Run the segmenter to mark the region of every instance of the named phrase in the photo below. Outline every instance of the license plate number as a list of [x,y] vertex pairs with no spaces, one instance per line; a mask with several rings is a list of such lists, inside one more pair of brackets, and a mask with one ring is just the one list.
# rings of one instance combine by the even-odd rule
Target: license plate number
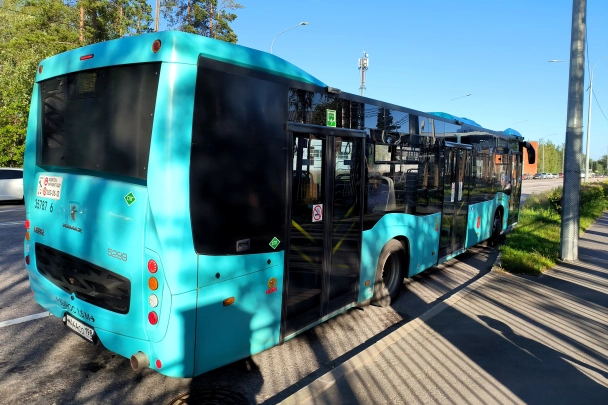
[[95,343],[96,335],[94,329],[91,327],[68,315],[64,315],[64,319],[63,320],[66,326],[80,336],[91,343]]

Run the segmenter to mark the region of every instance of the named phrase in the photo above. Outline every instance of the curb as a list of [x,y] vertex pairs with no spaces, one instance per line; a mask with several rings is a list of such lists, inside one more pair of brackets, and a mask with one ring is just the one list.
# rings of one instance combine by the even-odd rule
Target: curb
[[492,272],[490,271],[482,276],[477,280],[413,320],[404,325],[337,367],[318,378],[314,381],[279,403],[281,405],[294,405],[315,397],[332,386],[339,380],[352,372],[374,360],[377,357],[386,349],[395,343],[404,338],[433,317],[454,304],[487,282]]

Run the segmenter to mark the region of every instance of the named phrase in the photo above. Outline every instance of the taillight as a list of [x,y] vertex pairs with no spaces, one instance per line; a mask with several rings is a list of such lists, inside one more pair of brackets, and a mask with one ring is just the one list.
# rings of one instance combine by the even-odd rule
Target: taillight
[[148,262],[148,269],[150,273],[156,273],[158,269],[158,265],[157,264],[154,260],[150,259]]
[[158,298],[155,294],[151,294],[148,301],[149,305],[153,308],[155,308],[157,307],[159,302]]
[[27,230],[31,229],[30,228],[30,222],[27,218],[24,223],[26,231]]
[[25,234],[25,239],[28,241],[30,241],[30,233],[28,230]]
[[148,315],[148,319],[150,323],[150,324],[155,325],[158,323],[158,316],[155,311],[151,311]]
[[155,54],[156,53],[160,50],[161,46],[161,41],[157,39],[157,40],[154,41],[152,45],[152,50]]
[[157,290],[158,288],[158,280],[154,277],[150,277],[148,281],[148,285],[151,290]]
[[159,369],[162,367],[162,364],[160,360],[158,358],[155,362],[156,367]]
[[94,56],[94,54],[88,54],[90,55],[85,55],[80,57],[80,60],[85,60],[92,59]]
[[29,265],[30,263],[30,257],[29,255],[25,257],[25,261],[26,265]]

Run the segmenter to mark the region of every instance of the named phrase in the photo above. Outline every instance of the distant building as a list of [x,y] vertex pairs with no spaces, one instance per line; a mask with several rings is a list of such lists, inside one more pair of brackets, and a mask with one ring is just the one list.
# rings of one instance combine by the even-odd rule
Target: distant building
[[538,173],[538,166],[539,156],[538,145],[538,141],[530,141],[536,153],[536,162],[533,164],[529,164],[528,161],[528,155],[527,151],[524,147],[523,150],[523,157],[524,161],[523,168],[523,174],[529,174],[533,175],[537,173]]

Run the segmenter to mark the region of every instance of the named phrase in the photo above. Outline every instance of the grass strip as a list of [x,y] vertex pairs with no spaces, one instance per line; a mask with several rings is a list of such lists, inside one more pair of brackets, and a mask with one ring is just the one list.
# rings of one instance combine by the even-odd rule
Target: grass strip
[[[543,272],[555,266],[559,258],[561,223],[561,210],[562,186],[553,190],[529,196],[521,208],[518,225],[506,236],[505,243],[500,247],[502,267],[506,272],[533,275],[539,275]],[[608,183],[602,182],[581,185],[580,228],[581,233],[590,227],[596,219],[600,217],[608,207]]]

